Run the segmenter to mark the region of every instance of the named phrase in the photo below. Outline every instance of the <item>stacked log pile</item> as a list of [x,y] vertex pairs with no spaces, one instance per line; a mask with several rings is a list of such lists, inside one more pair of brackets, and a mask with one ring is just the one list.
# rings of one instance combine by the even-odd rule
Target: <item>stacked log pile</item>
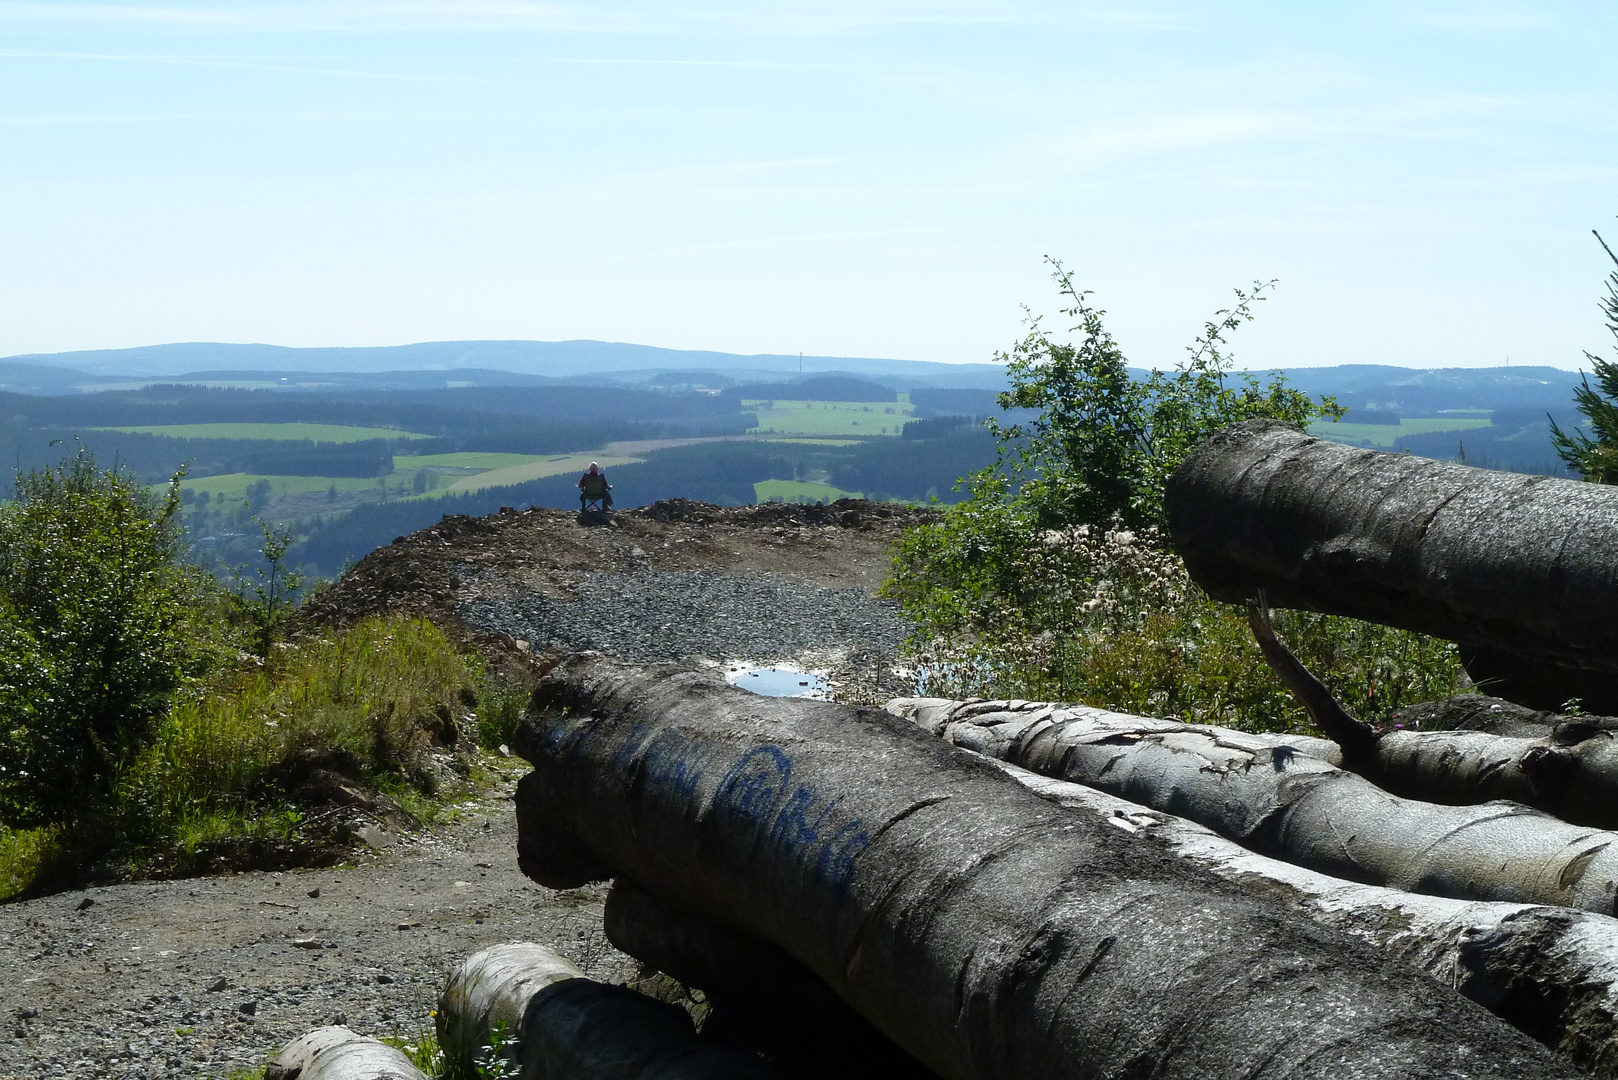
[[701,960],[755,950],[772,959],[740,962],[756,972],[780,964],[784,992],[810,1000],[830,993],[918,1063],[947,1078],[1311,1076],[1572,1076],[1575,1068],[1393,955],[1304,915],[1293,901],[1241,886],[1157,843],[1144,844],[1106,819],[1043,799],[984,760],[879,711],[826,703],[755,697],[696,670],[635,668],[585,656],[564,663],[540,685],[517,744],[535,769],[518,787],[519,859],[526,874],[555,889],[610,879],[672,913],[670,926],[690,921],[722,928],[720,945],[708,931],[676,930],[665,936],[693,978]]

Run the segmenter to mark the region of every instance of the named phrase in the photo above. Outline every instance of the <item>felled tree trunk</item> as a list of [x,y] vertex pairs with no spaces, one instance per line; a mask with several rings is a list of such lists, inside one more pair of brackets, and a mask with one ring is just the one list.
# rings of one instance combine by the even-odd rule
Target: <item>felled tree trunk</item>
[[779,1080],[779,1075],[742,1051],[699,1041],[685,1011],[623,987],[595,983],[555,951],[537,944],[516,943],[491,947],[469,957],[452,973],[440,997],[436,1023],[445,1057],[465,1076],[493,1074],[508,1063],[517,1065],[523,1080]]
[[1167,482],[1165,505],[1170,536],[1195,581],[1217,599],[1243,604],[1264,588],[1272,605],[1340,614],[1427,633],[1459,642],[1474,678],[1491,693],[1537,708],[1561,708],[1568,699],[1580,697],[1587,712],[1618,713],[1618,559],[1618,488],[1551,478],[1512,474],[1342,446],[1272,421],[1251,421],[1222,430],[1188,457]]
[[[1403,707],[1389,717],[1389,726],[1416,731],[1474,731],[1519,738],[1542,738],[1564,718],[1553,712],[1533,709],[1499,698],[1476,694],[1464,694]],[[1610,718],[1603,718],[1607,726],[1618,727]]]
[[577,658],[560,665],[537,689],[516,747],[535,767],[517,793],[520,866],[543,885],[568,888],[617,874],[681,907],[783,948],[910,1054],[948,1078],[1305,1077],[1570,1076],[1569,1068],[1515,1031],[1361,942],[1320,928],[1099,824],[1042,801],[990,766],[875,710],[747,694],[703,673]]
[[1321,729],[1339,746],[1341,764],[1391,792],[1413,799],[1463,805],[1506,799],[1542,810],[1566,821],[1606,829],[1618,828],[1618,743],[1612,730],[1595,721],[1611,718],[1576,718],[1537,728],[1521,720],[1514,726],[1536,732],[1530,737],[1498,735],[1476,730],[1418,731],[1402,727],[1379,731],[1353,717],[1276,637],[1265,609],[1249,604],[1249,621],[1267,662]]
[[608,939],[621,951],[705,994],[709,1010],[701,1025],[702,1036],[759,1054],[784,1075],[815,1080],[936,1080],[934,1075],[903,1053],[831,991],[823,981],[777,946],[673,907],[646,891],[621,879],[609,890],[603,920]]
[[1196,823],[1111,796],[1088,786],[1048,778],[1001,762],[1008,773],[1031,790],[1065,808],[1113,826],[1145,845],[1156,845],[1259,896],[1283,896],[1311,920],[1353,934],[1418,967],[1584,1067],[1606,1076],[1618,1075],[1618,919],[1565,908],[1441,898],[1346,881],[1252,852]]
[[948,742],[1053,777],[1089,785],[1125,799],[1196,821],[1248,848],[1340,878],[1442,896],[1564,906],[1612,915],[1618,895],[1618,834],[1573,825],[1517,804],[1500,802],[1474,806],[1441,805],[1402,798],[1299,748],[1299,740],[1188,725],[1085,707],[1006,702],[899,699],[887,707]]
[[265,1080],[429,1080],[400,1050],[341,1026],[325,1026],[289,1042],[275,1057],[265,1071]]

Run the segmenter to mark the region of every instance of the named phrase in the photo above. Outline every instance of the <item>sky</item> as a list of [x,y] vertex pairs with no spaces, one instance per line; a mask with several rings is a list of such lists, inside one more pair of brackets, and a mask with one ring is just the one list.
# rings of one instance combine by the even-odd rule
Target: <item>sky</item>
[[1276,281],[1256,320],[1232,338],[1238,365],[1577,366],[1610,344],[1597,303],[1610,265],[1590,229],[1618,245],[1618,4],[1416,1],[1325,4],[871,0],[863,3],[408,0],[163,3],[0,2],[0,355],[208,340],[303,345],[386,345],[428,340],[597,338],[679,348],[985,362],[1024,334],[1025,309],[1066,330],[1046,258],[1060,259],[1101,308],[1131,364],[1170,367],[1236,286]]

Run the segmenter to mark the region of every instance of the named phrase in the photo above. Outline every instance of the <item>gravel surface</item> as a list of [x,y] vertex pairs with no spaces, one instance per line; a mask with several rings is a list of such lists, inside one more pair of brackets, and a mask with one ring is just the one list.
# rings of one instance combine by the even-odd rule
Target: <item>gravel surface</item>
[[606,944],[600,916],[604,887],[558,892],[537,886],[518,872],[510,787],[527,767],[515,761],[500,788],[456,808],[455,821],[403,838],[359,866],[112,886],[0,906],[0,954],[7,958],[0,994],[0,1077],[227,1077],[235,1070],[260,1068],[281,1045],[319,1025],[340,1022],[369,1036],[412,1035],[426,1027],[447,970],[474,951],[498,942],[531,940],[554,946],[595,977],[620,982],[635,978],[638,966]]
[[562,651],[598,650],[634,661],[652,662],[693,657],[771,661],[794,659],[812,651],[838,649],[893,656],[911,629],[893,604],[874,600],[859,588],[827,588],[804,582],[764,576],[743,576],[699,570],[643,570],[627,573],[583,572],[568,582],[574,595],[567,599],[512,588],[488,572],[464,567],[461,578],[472,585],[473,598],[461,604],[460,614],[469,624],[487,633],[505,633],[535,645],[559,647]]

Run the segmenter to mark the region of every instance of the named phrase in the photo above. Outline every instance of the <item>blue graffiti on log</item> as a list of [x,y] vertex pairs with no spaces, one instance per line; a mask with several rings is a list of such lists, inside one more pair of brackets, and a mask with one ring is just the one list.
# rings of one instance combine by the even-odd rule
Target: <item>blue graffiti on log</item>
[[810,787],[792,784],[792,760],[782,748],[768,744],[751,750],[724,775],[715,796],[715,808],[755,824],[782,851],[809,869],[814,877],[831,886],[836,896],[846,895],[856,857],[869,846],[870,838],[860,819],[846,820],[839,810],[837,799],[825,799]]

